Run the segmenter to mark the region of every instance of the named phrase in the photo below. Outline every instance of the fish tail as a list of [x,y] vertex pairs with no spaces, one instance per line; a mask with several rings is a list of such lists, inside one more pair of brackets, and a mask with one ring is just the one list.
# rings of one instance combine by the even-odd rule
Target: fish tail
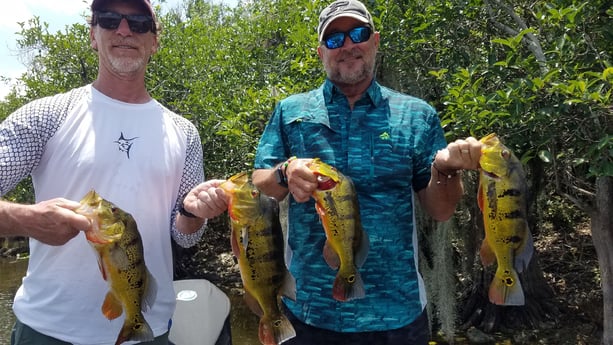
[[267,345],[278,345],[296,336],[295,330],[287,317],[280,313],[275,319],[265,314],[260,320],[259,327],[259,338],[262,344]]
[[124,342],[129,341],[133,341],[146,342],[154,340],[154,335],[152,330],[142,315],[140,315],[130,319],[126,318],[126,321],[123,326],[119,334],[115,344],[116,345],[122,344]]
[[525,304],[525,299],[521,283],[517,272],[513,269],[507,271],[499,269],[496,273],[489,289],[489,298],[491,303],[498,305],[504,305],[511,306],[509,305],[519,306]]
[[348,301],[365,297],[365,290],[363,281],[359,272],[356,270],[349,274],[342,274],[342,270],[340,270],[336,277],[333,286],[333,298],[338,301]]

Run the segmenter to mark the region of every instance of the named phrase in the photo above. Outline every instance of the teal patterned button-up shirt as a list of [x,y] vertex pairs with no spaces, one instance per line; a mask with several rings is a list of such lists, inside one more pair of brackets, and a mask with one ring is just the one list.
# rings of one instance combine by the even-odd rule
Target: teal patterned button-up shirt
[[414,215],[415,192],[427,187],[430,177],[430,166],[436,151],[445,147],[446,143],[436,111],[424,101],[384,87],[374,81],[360,100],[350,110],[347,98],[328,80],[319,88],[309,92],[290,96],[278,104],[260,140],[255,161],[255,169],[270,168],[292,156],[303,158],[319,158],[338,169],[353,180],[358,194],[362,224],[370,239],[370,249],[364,265],[360,270],[365,286],[366,298],[339,303],[332,298],[332,286],[336,272],[325,263],[322,252],[326,236],[312,201],[298,204],[291,198],[288,219],[288,239],[292,254],[289,267],[297,282],[297,301],[285,299],[285,303],[294,315],[304,322],[317,327],[344,332],[380,331],[400,328],[410,323],[422,313],[426,300],[423,282],[418,272],[417,238]]

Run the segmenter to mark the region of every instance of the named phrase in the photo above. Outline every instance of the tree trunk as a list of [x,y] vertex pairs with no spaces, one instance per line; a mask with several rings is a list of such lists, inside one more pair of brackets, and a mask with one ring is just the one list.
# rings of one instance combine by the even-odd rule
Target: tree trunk
[[601,280],[603,295],[603,329],[602,344],[605,345],[613,344],[613,251],[610,249],[613,248],[613,177],[609,176],[597,177],[596,184],[596,206],[591,218],[591,228],[593,241],[598,258],[601,275]]

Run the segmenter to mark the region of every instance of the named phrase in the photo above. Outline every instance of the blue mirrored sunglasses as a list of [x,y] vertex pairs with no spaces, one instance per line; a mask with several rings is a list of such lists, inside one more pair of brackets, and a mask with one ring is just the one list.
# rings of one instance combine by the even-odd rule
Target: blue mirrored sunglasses
[[347,35],[348,35],[353,43],[361,43],[369,40],[371,33],[371,28],[367,26],[360,26],[354,28],[347,32],[336,32],[328,35],[324,38],[323,42],[325,46],[329,49],[335,49],[339,48],[343,46]]
[[135,33],[145,33],[150,31],[156,34],[156,26],[152,17],[148,15],[127,15],[109,11],[99,12],[98,11],[94,13],[92,25],[98,25],[105,29],[114,30],[118,28],[123,18],[127,20],[130,30]]

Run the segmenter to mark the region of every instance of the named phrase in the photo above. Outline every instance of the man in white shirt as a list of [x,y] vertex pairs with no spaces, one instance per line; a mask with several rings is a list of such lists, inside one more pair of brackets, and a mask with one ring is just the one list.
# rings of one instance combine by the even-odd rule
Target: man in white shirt
[[218,187],[222,180],[204,181],[201,140],[194,125],[151,98],[145,86],[145,71],[150,57],[157,51],[159,27],[149,0],[94,0],[91,5],[92,12],[90,32],[91,44],[99,58],[98,77],[92,84],[61,94],[36,100],[17,110],[0,124],[0,197],[10,191],[24,178],[31,176],[34,184],[36,203],[32,205],[15,204],[0,200],[0,236],[26,236],[30,238],[30,257],[28,270],[15,297],[14,310],[17,320],[12,336],[12,344],[114,344],[125,316],[109,321],[99,311],[108,288],[101,276],[95,256],[82,231],[91,225],[87,218],[74,212],[83,196],[92,189],[135,218],[143,243],[145,263],[157,282],[157,294],[154,305],[143,314],[156,339],[146,344],[167,344],[170,319],[175,307],[171,238],[184,247],[194,245],[203,233],[207,219],[222,214],[227,207],[226,195]]

